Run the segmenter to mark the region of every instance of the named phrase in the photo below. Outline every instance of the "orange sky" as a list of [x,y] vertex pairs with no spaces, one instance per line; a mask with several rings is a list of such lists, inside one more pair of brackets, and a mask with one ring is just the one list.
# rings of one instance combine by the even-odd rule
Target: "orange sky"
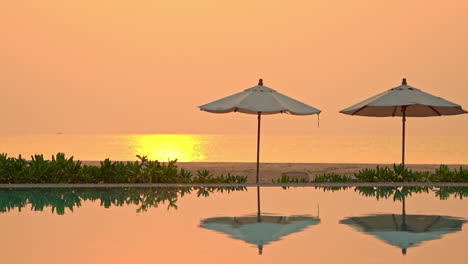
[[[265,85],[322,110],[320,130],[316,126],[317,118],[280,115],[264,117],[263,133],[292,133],[296,134],[323,133],[400,133],[400,119],[355,117],[341,115],[338,111],[378,93],[399,85],[404,76],[410,85],[459,104],[468,110],[468,33],[468,4],[464,1],[380,1],[370,0],[342,1],[330,0],[308,1],[221,1],[217,0],[157,1],[92,0],[70,1],[48,0],[36,1],[21,0],[0,2],[0,80],[2,116],[0,133],[174,133],[250,133],[256,131],[256,116],[240,114],[215,115],[199,111],[198,106],[256,85],[258,78],[264,78]],[[467,115],[450,117],[410,118],[406,128],[410,131],[437,135],[468,134]]]

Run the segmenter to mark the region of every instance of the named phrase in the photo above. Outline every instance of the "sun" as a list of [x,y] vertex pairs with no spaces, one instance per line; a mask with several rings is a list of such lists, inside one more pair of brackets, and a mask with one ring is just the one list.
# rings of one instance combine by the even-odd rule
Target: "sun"
[[195,135],[179,135],[166,134],[162,135],[135,135],[130,137],[130,140],[134,142],[130,145],[134,146],[132,151],[134,155],[147,156],[149,159],[163,161],[176,159],[183,162],[200,161],[204,161],[206,158],[202,144],[202,140],[201,136]]

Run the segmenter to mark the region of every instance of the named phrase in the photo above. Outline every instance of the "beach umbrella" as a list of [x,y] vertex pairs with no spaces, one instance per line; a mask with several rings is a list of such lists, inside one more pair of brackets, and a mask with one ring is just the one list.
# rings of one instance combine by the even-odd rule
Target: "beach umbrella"
[[310,226],[316,225],[320,223],[320,218],[307,215],[282,216],[267,214],[261,214],[260,209],[260,187],[257,187],[257,194],[258,207],[257,214],[249,215],[238,217],[216,217],[204,219],[201,222],[200,227],[226,234],[232,238],[240,240],[258,247],[260,256],[263,252],[263,246],[282,239],[283,237],[293,233],[299,232]]
[[283,113],[295,115],[307,115],[318,114],[322,111],[313,107],[291,98],[278,92],[273,89],[263,85],[263,80],[260,78],[258,85],[247,89],[243,91],[220,99],[204,105],[199,106],[200,109],[211,113],[223,113],[238,112],[248,114],[253,114],[257,115],[258,122],[257,135],[257,166],[256,181],[259,182],[259,168],[260,146],[260,130],[261,116],[264,115]]
[[402,117],[402,165],[405,165],[405,127],[406,117],[422,117],[464,114],[468,112],[462,109],[460,105],[451,102],[439,97],[426,93],[421,90],[408,85],[404,77],[401,85],[381,93],[352,106],[340,111],[342,114],[376,117],[393,117],[397,116]]
[[348,225],[361,232],[372,235],[385,242],[391,245],[401,248],[403,254],[406,254],[408,248],[419,246],[422,242],[439,239],[446,234],[456,232],[461,230],[463,225],[466,221],[460,218],[436,215],[406,215],[405,205],[403,196],[403,209],[401,215],[389,214],[378,214],[359,217],[350,217],[340,221],[340,223]]

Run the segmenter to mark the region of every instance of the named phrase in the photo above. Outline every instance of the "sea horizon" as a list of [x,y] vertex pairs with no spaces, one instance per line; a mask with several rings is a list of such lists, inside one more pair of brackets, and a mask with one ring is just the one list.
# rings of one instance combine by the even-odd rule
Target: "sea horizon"
[[[252,134],[148,134],[142,133],[134,134],[112,133],[87,134],[81,133],[72,134],[28,133],[26,134],[0,134],[0,153],[6,153],[15,157],[21,154],[25,159],[35,154],[42,154],[48,159],[54,154],[61,152],[83,161],[97,161],[106,159],[127,161],[137,160],[136,155],[147,156],[151,159],[163,161],[176,159],[180,162],[256,162],[256,135]],[[280,134],[266,134],[261,136],[260,161],[264,163],[334,163],[389,164],[401,162],[401,135],[394,135],[348,134],[307,135],[293,134],[288,135]],[[433,136],[419,135],[412,135],[407,137],[406,156],[406,164],[468,164],[468,135]]]

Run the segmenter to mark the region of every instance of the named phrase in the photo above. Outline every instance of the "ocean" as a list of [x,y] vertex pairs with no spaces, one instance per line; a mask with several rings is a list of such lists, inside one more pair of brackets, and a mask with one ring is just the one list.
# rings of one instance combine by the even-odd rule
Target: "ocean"
[[[46,158],[50,158],[52,154],[62,152],[77,159],[87,161],[109,159],[113,160],[137,160],[136,155],[144,155],[152,159],[163,161],[170,159],[177,159],[181,162],[256,162],[256,135],[231,135],[165,134],[27,134],[10,135],[3,134],[0,138],[0,153],[6,153],[10,156],[16,156],[20,154],[29,159],[32,154],[44,154]],[[401,163],[401,136],[366,135],[262,135],[261,141],[260,158],[262,162],[315,163]],[[468,164],[468,135],[457,136],[407,136],[406,153],[406,163],[421,164]]]

